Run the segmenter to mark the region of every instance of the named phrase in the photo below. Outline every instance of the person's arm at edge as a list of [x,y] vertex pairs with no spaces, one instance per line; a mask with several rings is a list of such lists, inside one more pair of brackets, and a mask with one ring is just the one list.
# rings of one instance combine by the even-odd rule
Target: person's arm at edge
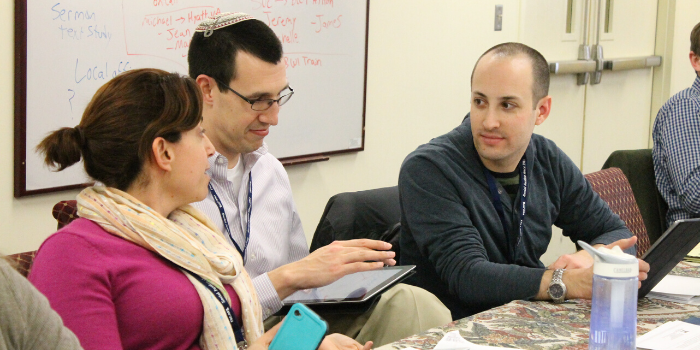
[[10,348],[29,349],[82,349],[77,338],[69,329],[65,327],[59,315],[51,308],[47,299],[25,278],[15,271],[0,256],[0,277],[3,281],[0,285],[1,294],[5,300],[15,301],[9,305],[0,306],[0,319],[5,321],[0,327],[3,333],[10,332],[14,334],[0,337],[7,341],[15,340],[19,343],[8,344]]

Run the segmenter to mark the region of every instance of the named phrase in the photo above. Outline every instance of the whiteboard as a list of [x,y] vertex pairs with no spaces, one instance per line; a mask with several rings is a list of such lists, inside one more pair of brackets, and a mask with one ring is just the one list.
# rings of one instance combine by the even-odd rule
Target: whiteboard
[[187,50],[194,28],[205,18],[221,12],[245,12],[268,24],[283,42],[288,81],[295,92],[294,96],[280,111],[279,124],[272,128],[266,141],[272,154],[283,160],[297,157],[362,150],[364,145],[363,137],[366,75],[368,0],[111,0],[107,1],[89,0],[16,0],[16,10],[15,129],[15,197],[79,187],[89,181],[81,163],[60,172],[51,172],[34,148],[50,132],[64,126],[73,127],[80,122],[84,108],[98,88],[120,72],[132,69],[150,67],[187,74]]

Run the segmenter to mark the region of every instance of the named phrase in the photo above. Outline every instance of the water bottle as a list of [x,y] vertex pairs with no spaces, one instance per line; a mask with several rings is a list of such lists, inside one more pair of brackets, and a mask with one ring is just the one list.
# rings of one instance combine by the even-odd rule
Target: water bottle
[[636,350],[637,301],[637,293],[639,268],[637,258],[625,253],[618,247],[611,249],[603,247],[596,249],[579,240],[579,245],[591,254],[595,260],[593,269],[594,273],[592,291],[592,300],[589,343],[589,350]]

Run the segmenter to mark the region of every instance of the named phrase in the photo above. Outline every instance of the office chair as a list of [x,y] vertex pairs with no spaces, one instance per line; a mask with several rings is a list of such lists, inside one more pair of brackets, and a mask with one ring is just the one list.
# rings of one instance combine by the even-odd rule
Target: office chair
[[608,168],[592,173],[584,175],[593,188],[608,205],[612,211],[620,217],[625,223],[628,228],[634,235],[638,237],[637,245],[637,257],[641,257],[650,247],[651,243],[645,227],[643,219],[634,197],[631,187],[622,171],[618,168]]
[[603,165],[603,169],[614,167],[620,168],[628,180],[640,211],[651,243],[652,244],[660,237],[667,228],[666,219],[666,214],[668,210],[668,206],[658,190],[656,185],[653,164],[652,149],[641,149],[639,150],[619,150],[612,153]]
[[338,193],[330,198],[325,208],[312,240],[310,252],[329,244],[336,240],[347,240],[359,238],[365,238],[385,241],[392,244],[392,249],[396,254],[395,260],[398,261],[399,251],[398,241],[400,229],[400,207],[398,190],[397,186],[355,192]]

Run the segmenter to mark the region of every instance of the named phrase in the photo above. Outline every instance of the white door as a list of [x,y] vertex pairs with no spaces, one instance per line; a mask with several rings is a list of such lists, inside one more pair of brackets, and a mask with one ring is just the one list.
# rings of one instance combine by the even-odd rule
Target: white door
[[[589,83],[578,85],[578,76],[574,74],[552,75],[550,90],[553,100],[552,114],[544,124],[536,128],[535,132],[551,139],[586,173],[600,170],[607,157],[615,150],[648,148],[651,120],[652,68],[619,71],[603,70],[599,82],[595,84],[594,73],[590,74]],[[595,43],[601,46],[604,60],[623,58],[652,56],[654,51],[658,0],[523,0],[521,4],[519,41],[538,49],[549,62],[573,61],[579,59],[582,45],[589,45],[595,58]],[[568,238],[562,238],[560,231],[556,230],[548,251],[542,260],[546,265],[561,254],[572,252],[574,247]]]
[[[582,171],[587,173],[599,170],[609,155],[615,150],[648,148],[651,123],[653,119],[651,111],[652,82],[653,72],[651,68],[615,71],[605,70],[602,75],[600,83],[586,86],[586,95]],[[600,19],[600,42],[605,60],[611,60],[632,57],[646,57],[654,55],[658,0],[603,0]]]

